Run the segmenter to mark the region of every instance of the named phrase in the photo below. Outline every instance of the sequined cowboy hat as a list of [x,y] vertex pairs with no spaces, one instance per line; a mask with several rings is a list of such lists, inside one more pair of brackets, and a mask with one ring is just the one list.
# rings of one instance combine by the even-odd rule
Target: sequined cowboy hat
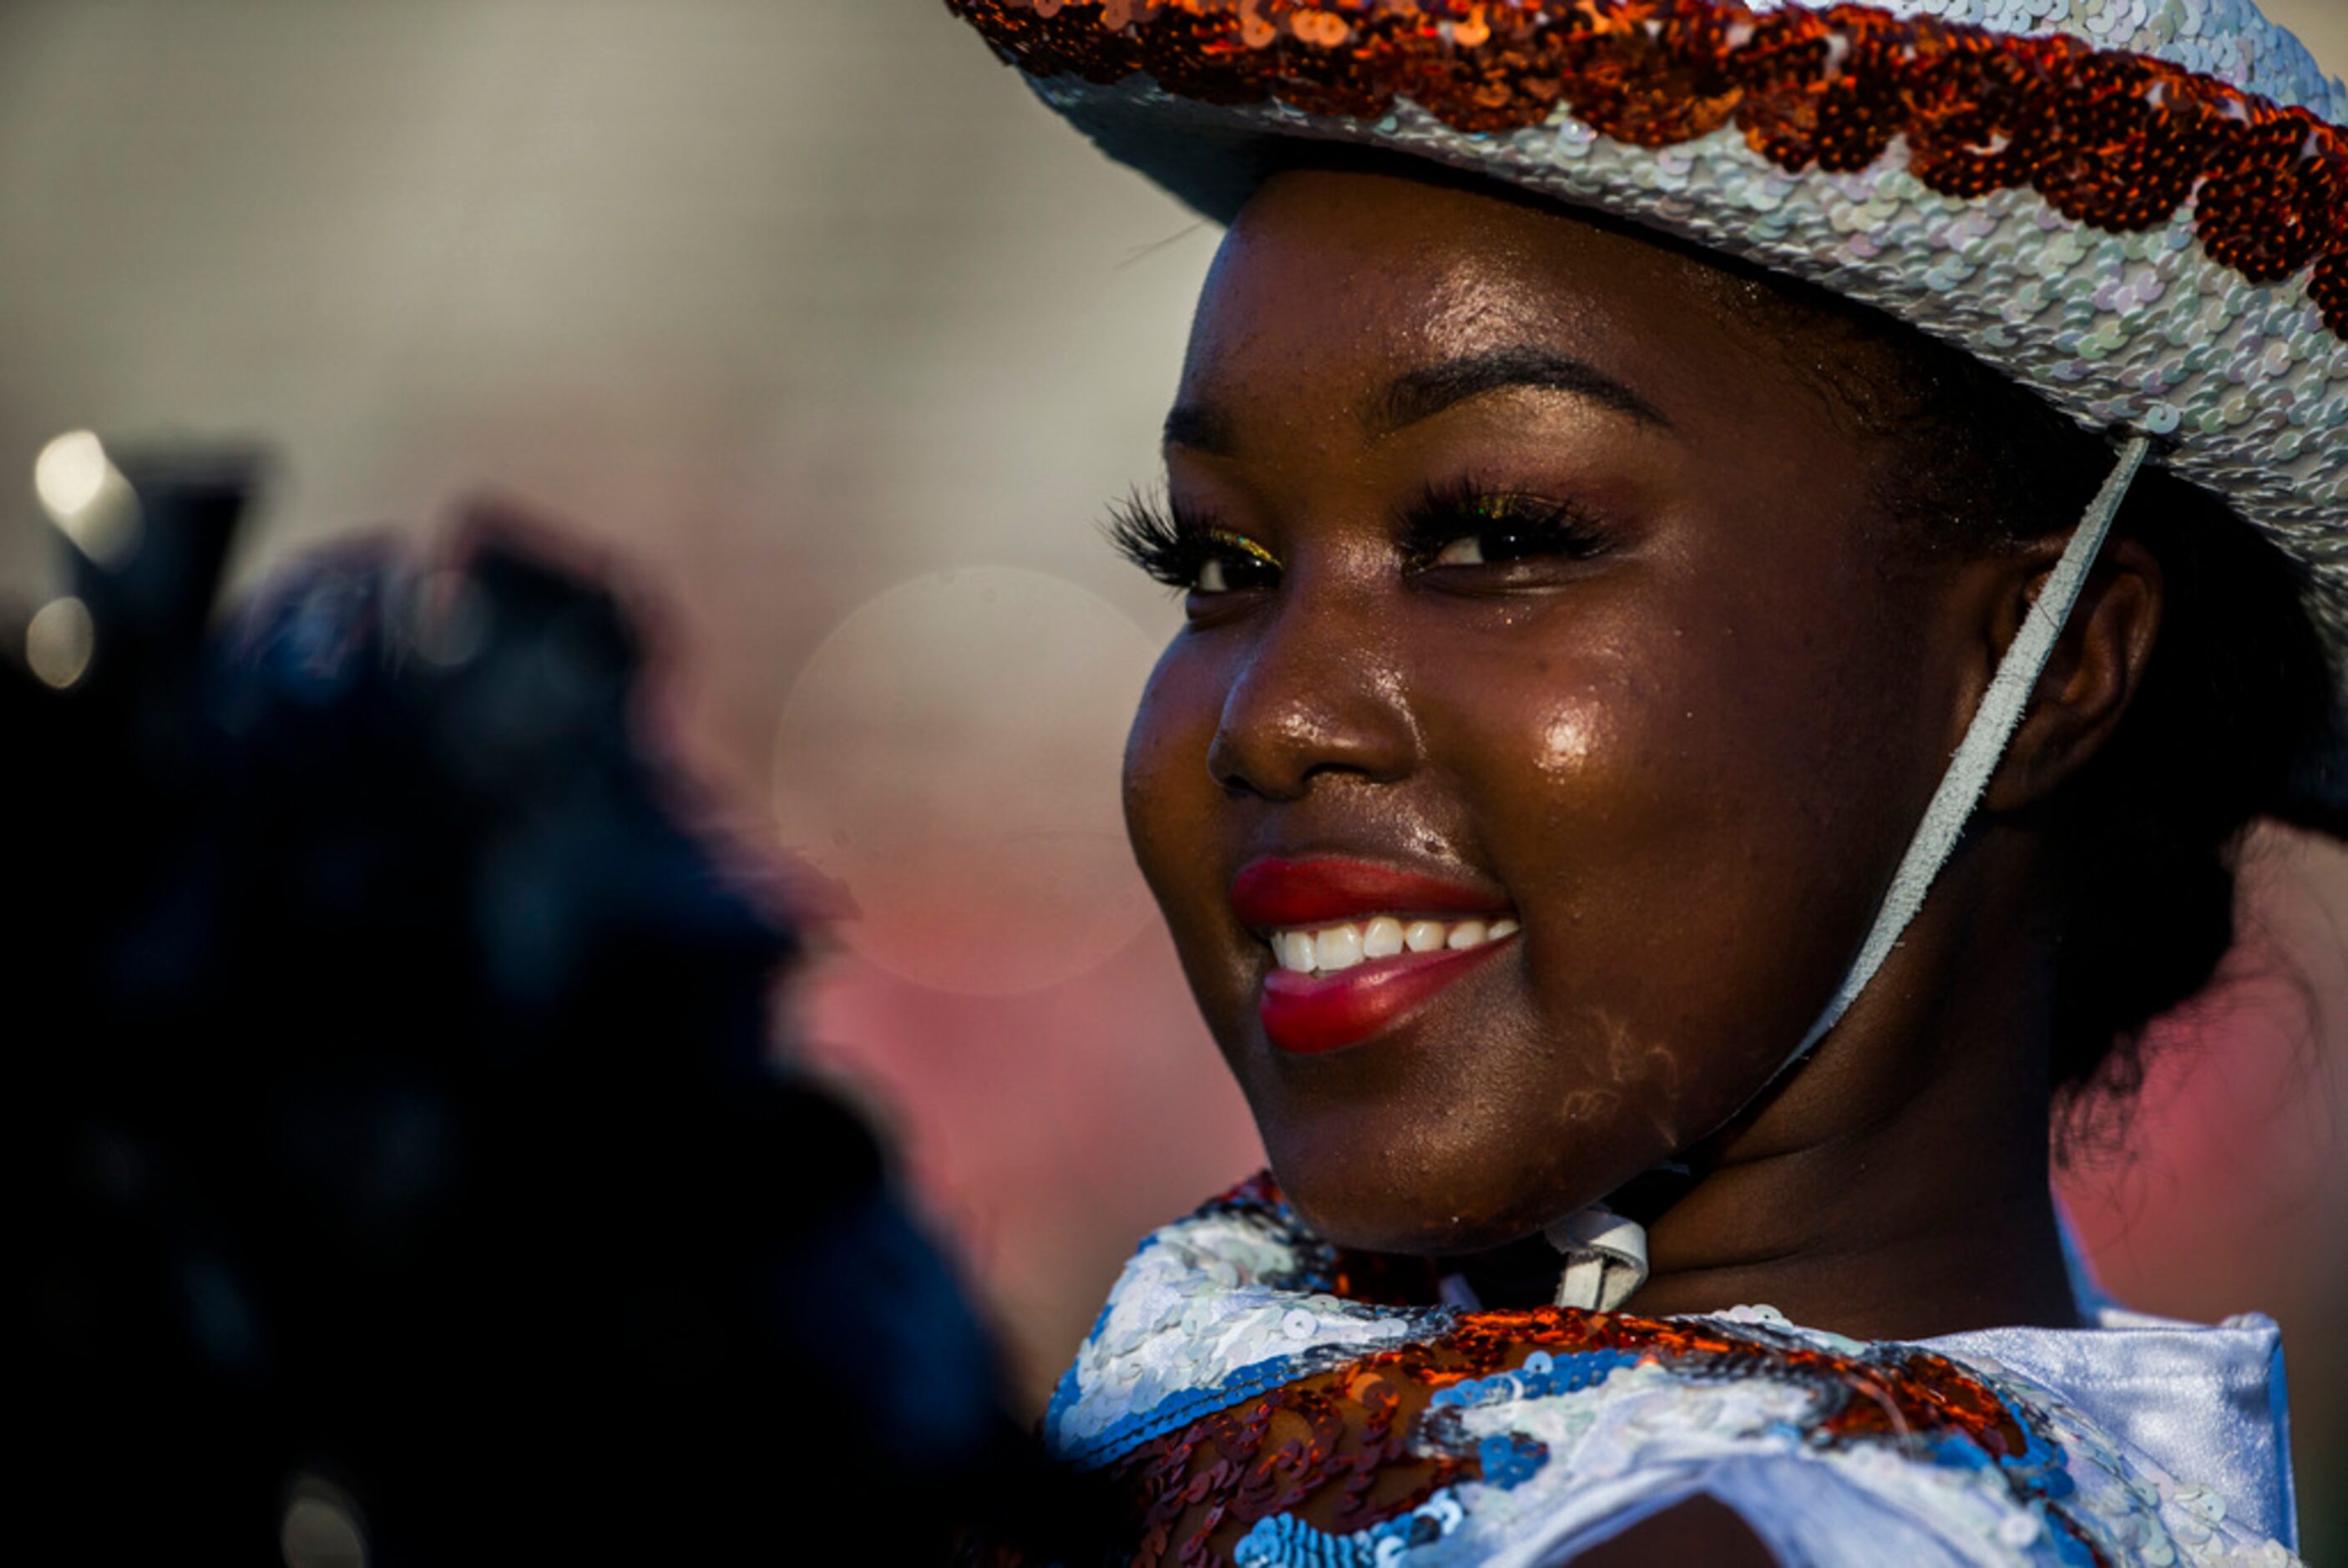
[[1629,219],[1838,292],[1960,345],[2092,428],[2133,428],[2160,440],[2169,468],[2219,495],[2309,570],[2311,612],[2348,669],[2348,90],[2322,72],[2303,45],[2245,0],[1898,0],[1828,6],[1694,0],[948,0],[1054,108],[1106,150],[1209,216],[1229,219],[1261,176],[1266,143],[1297,138],[1347,142],[1434,160]]

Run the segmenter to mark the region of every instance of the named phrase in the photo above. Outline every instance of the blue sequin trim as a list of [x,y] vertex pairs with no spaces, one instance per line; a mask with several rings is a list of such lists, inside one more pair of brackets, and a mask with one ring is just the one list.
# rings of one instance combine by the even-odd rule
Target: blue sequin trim
[[1477,1447],[1482,1483],[1501,1491],[1510,1491],[1535,1476],[1550,1458],[1548,1446],[1523,1433],[1509,1432],[1485,1438]]
[[1414,1511],[1385,1523],[1342,1537],[1325,1532],[1288,1513],[1262,1519],[1234,1547],[1234,1562],[1241,1568],[1378,1568],[1395,1560],[1404,1552],[1437,1542],[1456,1531],[1465,1520],[1465,1511],[1449,1489],[1438,1491]]
[[1431,1408],[1464,1409],[1528,1398],[1569,1394],[1595,1387],[1617,1369],[1638,1364],[1639,1355],[1615,1349],[1556,1354],[1535,1350],[1517,1370],[1456,1384],[1435,1394],[1430,1402]]
[[1093,1469],[1115,1461],[1128,1449],[1289,1382],[1358,1360],[1366,1353],[1360,1346],[1315,1346],[1293,1356],[1271,1358],[1236,1370],[1217,1385],[1174,1395],[1146,1410],[1124,1416],[1087,1440],[1057,1449],[1057,1457],[1078,1469]]

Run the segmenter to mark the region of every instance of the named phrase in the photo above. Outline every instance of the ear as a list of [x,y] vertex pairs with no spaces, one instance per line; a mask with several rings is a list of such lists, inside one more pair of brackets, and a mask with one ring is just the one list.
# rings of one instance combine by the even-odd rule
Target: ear
[[[2035,687],[2033,699],[1982,802],[1984,810],[2008,813],[2043,801],[2102,748],[2124,716],[2139,687],[2158,632],[2165,599],[2163,573],[2153,552],[2134,537],[2116,535],[2107,541]],[[2039,542],[2013,560],[2016,570],[1996,602],[1992,634],[1997,655],[2010,646],[2066,542],[2059,537]]]

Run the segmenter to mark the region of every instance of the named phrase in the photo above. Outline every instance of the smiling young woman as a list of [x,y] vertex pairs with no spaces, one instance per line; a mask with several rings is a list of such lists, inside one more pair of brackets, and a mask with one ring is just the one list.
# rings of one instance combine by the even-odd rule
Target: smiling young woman
[[1101,145],[1231,225],[1204,292],[1166,438],[1165,498],[1120,513],[1117,543],[1188,603],[1134,723],[1125,774],[1128,828],[1201,1008],[1262,1130],[1273,1171],[1155,1236],[1131,1265],[1046,1418],[1056,1446],[1129,1487],[1139,1562],[2283,1562],[2293,1526],[2272,1326],[2158,1324],[2082,1295],[2047,1189],[2051,1111],[2126,1081],[2146,1024],[2206,985],[2231,938],[2232,851],[2259,815],[2330,821],[2338,798],[2329,538],[2347,480],[2348,360],[2322,314],[2348,257],[2348,143],[2283,95],[2340,113],[2295,46],[2243,4],[2038,5],[2048,38],[1990,32],[1961,3],[1758,11],[1711,3],[965,4],[961,8]]
[[[1882,516],[1884,456],[1787,348],[1806,331],[1771,333],[1696,260],[1492,194],[1386,171],[1281,173],[1241,213],[1207,290],[1168,444],[1169,516],[1138,525],[1153,567],[1188,589],[1190,624],[1168,652],[1134,727],[1127,779],[1132,838],[1211,1026],[1255,1109],[1289,1202],[1340,1245],[1471,1254],[1530,1235],[1688,1152],[1761,1091],[1836,985],[2052,552],[1927,550]],[[1847,1333],[1904,1338],[1989,1322],[2071,1321],[2045,1180],[2046,1115],[2011,1090],[2046,1078],[2051,926],[2001,914],[2051,907],[2044,834],[2014,826],[1972,845],[1829,1052],[1757,1109],[1650,1233],[1649,1300],[1695,1310],[1763,1299]],[[1993,809],[2018,816],[2081,763],[2118,717],[2153,642],[2161,573],[2141,544],[2110,550]],[[1847,1178],[1871,1150],[1972,1155],[1993,1178],[1953,1204]],[[1448,923],[1441,949],[1368,955],[1420,921]],[[1312,974],[1275,951],[1300,939],[1317,944]]]

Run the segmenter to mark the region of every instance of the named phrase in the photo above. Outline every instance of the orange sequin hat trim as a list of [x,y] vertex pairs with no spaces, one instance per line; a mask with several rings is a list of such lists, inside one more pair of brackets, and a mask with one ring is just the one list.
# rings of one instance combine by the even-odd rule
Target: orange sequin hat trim
[[1715,0],[947,0],[1009,59],[1034,77],[1069,75],[1103,86],[1144,74],[1171,95],[1226,107],[1277,99],[1313,115],[1376,121],[1405,97],[1454,130],[1488,135],[1542,125],[1562,108],[1604,137],[1651,149],[1688,142],[1733,124],[1754,150],[1787,172],[1863,170],[1905,137],[1910,171],[1926,188],[1962,199],[2029,186],[2070,220],[2116,232],[2165,224],[2199,188],[2194,229],[2211,259],[2253,283],[2274,283],[2313,266],[2307,286],[2334,334],[2348,335],[2348,136],[2317,117],[2149,56],[2096,47],[2066,32],[2024,36],[1858,5],[1759,12]]

